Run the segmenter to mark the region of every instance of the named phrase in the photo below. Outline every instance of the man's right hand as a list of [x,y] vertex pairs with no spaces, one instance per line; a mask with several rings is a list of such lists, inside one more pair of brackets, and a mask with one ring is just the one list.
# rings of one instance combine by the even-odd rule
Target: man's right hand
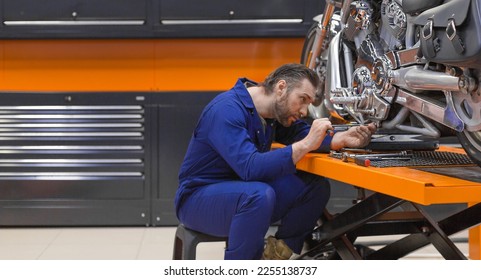
[[326,118],[322,118],[318,119],[315,119],[312,124],[309,132],[307,136],[303,139],[293,144],[292,147],[293,151],[292,156],[293,162],[296,163],[306,154],[311,151],[318,149],[322,143],[327,133],[333,130],[331,122]]
[[315,119],[312,124],[310,130],[308,134],[303,140],[304,141],[305,140],[309,150],[308,152],[318,149],[320,146],[325,137],[328,133],[332,133],[333,129],[331,122],[326,118],[318,118],[320,119]]

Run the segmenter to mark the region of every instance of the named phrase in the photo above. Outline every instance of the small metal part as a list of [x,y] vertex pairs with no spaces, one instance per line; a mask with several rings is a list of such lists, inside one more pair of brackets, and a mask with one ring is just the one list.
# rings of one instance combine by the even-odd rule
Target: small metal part
[[369,160],[374,161],[393,160],[410,160],[413,158],[411,157],[369,157]]
[[319,231],[314,231],[312,234],[312,239],[316,241],[320,241],[321,239],[321,235]]
[[356,204],[366,199],[366,194],[365,189],[357,187],[356,186],[357,191],[357,195],[356,199],[352,201],[354,205],[355,204]]
[[424,226],[422,227],[421,228],[421,232],[426,235],[429,235],[431,233],[431,229],[429,227],[425,226]]

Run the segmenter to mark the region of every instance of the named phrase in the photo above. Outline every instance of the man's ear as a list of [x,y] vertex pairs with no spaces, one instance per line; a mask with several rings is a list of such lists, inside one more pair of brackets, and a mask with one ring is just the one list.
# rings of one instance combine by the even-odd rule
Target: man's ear
[[287,90],[287,84],[285,80],[279,80],[276,85],[276,94],[280,95]]

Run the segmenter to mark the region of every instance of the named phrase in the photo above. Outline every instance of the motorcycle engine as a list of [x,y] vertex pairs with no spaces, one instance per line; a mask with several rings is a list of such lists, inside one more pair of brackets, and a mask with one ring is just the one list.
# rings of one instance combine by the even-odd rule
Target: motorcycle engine
[[376,1],[355,1],[351,2],[343,31],[344,39],[354,43],[357,56],[355,70],[350,74],[351,88],[333,92],[333,103],[342,104],[345,110],[359,122],[364,122],[369,119],[380,121],[387,118],[390,107],[390,101],[389,97],[391,87],[388,76],[391,65],[385,54],[392,50],[399,50],[405,48],[405,40],[407,21],[406,14],[402,11],[401,0],[383,0],[380,4]]
[[349,10],[349,14],[347,17],[345,27],[343,31],[346,39],[355,43],[357,48],[368,34],[377,33],[382,40],[385,50],[398,50],[405,47],[404,41],[406,33],[407,23],[407,17],[402,9],[401,0],[383,0],[380,6],[376,6],[378,1],[352,1]]

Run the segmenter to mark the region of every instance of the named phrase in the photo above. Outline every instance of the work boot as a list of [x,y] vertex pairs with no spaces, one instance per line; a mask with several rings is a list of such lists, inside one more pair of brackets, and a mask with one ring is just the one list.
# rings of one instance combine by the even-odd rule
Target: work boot
[[263,260],[288,260],[293,255],[293,251],[287,246],[283,240],[279,240],[277,239],[273,236],[268,236],[267,241],[262,257]]

